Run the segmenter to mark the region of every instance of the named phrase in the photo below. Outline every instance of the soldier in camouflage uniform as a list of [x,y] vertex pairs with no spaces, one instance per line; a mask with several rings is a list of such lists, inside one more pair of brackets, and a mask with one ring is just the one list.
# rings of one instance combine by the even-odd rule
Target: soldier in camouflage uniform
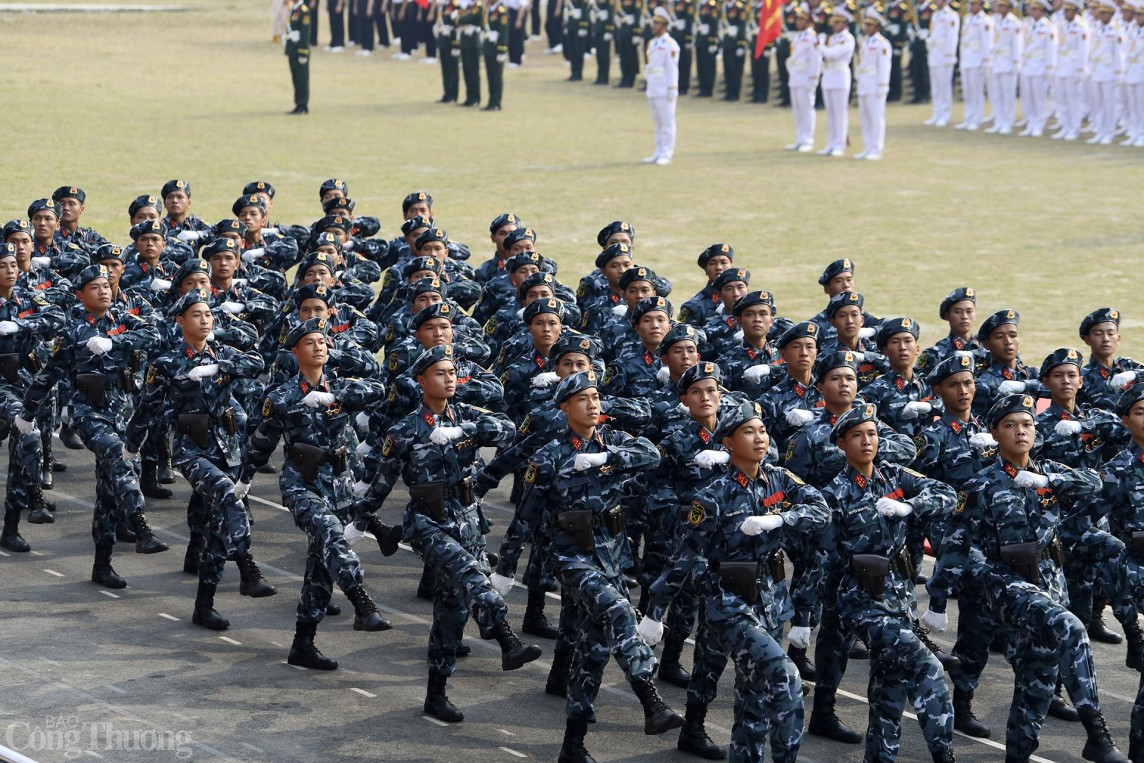
[[704,359],[715,360],[731,350],[739,341],[735,336],[739,328],[732,311],[734,304],[749,291],[751,273],[744,268],[732,267],[719,273],[712,285],[720,297],[721,303],[703,327],[707,340],[707,348]]
[[938,362],[958,352],[970,353],[977,365],[986,362],[987,353],[973,330],[975,315],[976,292],[972,287],[959,287],[944,298],[939,307],[939,317],[949,323],[950,329],[949,335],[923,351],[917,362],[918,370],[926,372],[936,366]]
[[49,361],[36,375],[23,397],[23,408],[14,425],[23,436],[34,430],[35,415],[53,388],[66,376],[73,386],[68,401],[74,425],[85,445],[96,456],[96,506],[92,521],[92,536],[97,550],[91,580],[109,588],[124,588],[127,583],[113,571],[110,561],[119,521],[126,518],[136,535],[136,552],[159,553],[169,548],[154,536],[143,513],[144,500],[135,473],[127,460],[121,436],[130,408],[134,384],[133,355],[159,343],[159,333],[153,326],[131,314],[111,307],[112,299],[108,268],[92,264],[77,276],[75,283],[82,307],[57,335]]
[[234,494],[245,428],[240,418],[244,416],[231,391],[232,378],[257,376],[263,369],[262,360],[254,350],[243,353],[208,339],[214,326],[209,290],[195,289],[187,292],[170,311],[183,334],[181,346],[153,359],[149,364],[144,392],[127,428],[124,445],[129,457],[138,452],[152,426],[152,420],[170,410],[177,422],[175,440],[176,465],[198,496],[203,508],[199,527],[191,526],[192,544],[201,550],[197,566],[199,581],[192,622],[213,630],[225,630],[230,623],[214,609],[214,596],[227,559],[235,560],[241,575],[240,594],[257,597],[271,596],[277,591],[265,582],[250,552],[250,528],[245,505]]
[[1088,363],[1082,368],[1083,384],[1077,398],[1080,403],[1096,408],[1114,411],[1119,393],[1135,379],[1135,372],[1144,368],[1141,364],[1128,357],[1115,357],[1120,344],[1119,326],[1121,318],[1120,310],[1106,306],[1092,312],[1082,320],[1079,331],[1080,337],[1090,349],[1091,354]]
[[814,369],[818,354],[818,337],[822,334],[817,323],[807,321],[795,325],[783,333],[776,345],[786,375],[773,386],[758,400],[763,406],[768,433],[781,453],[785,452],[789,440],[801,428],[813,421],[816,416],[816,409],[822,407],[821,396],[814,384]]
[[982,418],[1002,396],[1023,393],[1038,397],[1043,396],[1044,387],[1036,377],[1036,369],[1026,367],[1019,357],[1020,341],[1018,331],[1020,316],[1015,310],[1008,309],[994,312],[982,324],[978,332],[978,338],[988,354],[984,367],[978,369],[973,413]]
[[[713,285],[716,278],[724,271],[731,267],[734,259],[734,249],[730,244],[716,242],[699,254],[697,264],[704,270],[708,283],[694,296],[683,304],[678,313],[678,320],[702,328],[715,313],[718,306],[721,302],[718,292]],[[682,78],[680,84],[682,88]]]
[[720,355],[719,360],[727,380],[727,386],[734,391],[741,392],[756,401],[761,399],[766,391],[780,378],[781,354],[767,338],[774,322],[775,306],[773,294],[765,291],[753,291],[736,300],[731,311],[739,330],[734,336],[742,335],[739,340]]
[[[1082,755],[1089,761],[1122,763],[1127,760],[1112,743],[1100,707],[1091,648],[1084,624],[1067,609],[1067,592],[1062,568],[1064,557],[1059,532],[1065,522],[1088,520],[1079,501],[1100,491],[1101,477],[1092,470],[1071,468],[1055,462],[1033,460],[1036,400],[1028,393],[1001,396],[989,411],[988,422],[999,451],[997,459],[962,488],[950,532],[942,545],[941,556],[954,580],[963,573],[980,578],[991,612],[1017,634],[1007,653],[1016,673],[1014,696],[1006,731],[1006,761],[1027,761],[1035,750],[1060,671],[1088,736]],[[938,631],[946,628],[945,601],[933,597],[922,621]]]
[[284,503],[290,511],[297,527],[308,535],[306,568],[297,608],[296,632],[288,657],[289,664],[323,670],[337,669],[337,660],[325,657],[313,643],[317,627],[325,615],[335,581],[355,607],[354,630],[381,631],[392,627],[380,614],[364,588],[361,564],[343,535],[352,497],[348,464],[352,415],[380,401],[385,389],[379,382],[363,379],[339,379],[325,368],[328,355],[326,336],[329,324],[324,319],[313,318],[292,329],[283,345],[296,357],[300,373],[267,394],[259,427],[250,438],[234,494],[239,499],[245,498],[256,470],[266,463],[280,439],[285,439],[284,456],[279,478]]
[[[835,615],[847,628],[824,626],[817,643],[816,660],[821,681],[829,667],[843,660],[849,631],[860,634],[870,650],[869,717],[864,756],[865,761],[896,761],[900,745],[901,719],[907,699],[912,705],[935,763],[952,763],[953,707],[941,664],[914,631],[913,569],[906,549],[907,527],[903,519],[913,514],[939,514],[952,510],[956,496],[952,488],[905,467],[876,462],[880,445],[878,407],[870,403],[855,407],[838,418],[830,437],[845,455],[846,467],[823,491],[833,513],[818,553],[814,573],[815,587],[835,601]],[[834,688],[840,675],[831,671],[826,688]],[[815,714],[821,707],[816,687]]]
[[[599,426],[601,414],[597,375],[591,371],[570,375],[558,384],[552,400],[567,417],[568,429],[530,459],[521,512],[541,519],[532,529],[533,541],[547,542],[550,562],[562,587],[572,595],[580,614],[579,633],[568,679],[567,722],[560,760],[583,763],[593,760],[583,746],[588,724],[595,721],[595,701],[610,654],[615,656],[645,710],[644,734],[660,734],[683,725],[683,718],[669,709],[660,697],[652,678],[656,665],[655,655],[636,633],[636,613],[629,600],[622,576],[626,543],[620,499],[623,483],[631,473],[658,466],[659,456],[652,442]],[[498,590],[507,591],[513,578],[498,572],[492,579]]]
[[656,350],[670,329],[672,308],[670,302],[661,297],[650,297],[640,301],[631,309],[632,323],[640,339],[640,343],[623,354],[610,365],[603,376],[602,390],[609,395],[633,397],[650,395],[659,385],[658,374],[662,366],[656,354]]
[[435,574],[433,623],[428,640],[428,688],[424,706],[425,712],[446,722],[462,722],[464,714],[449,701],[445,693],[446,679],[455,672],[457,651],[471,611],[484,639],[495,639],[502,649],[502,670],[514,670],[540,657],[540,647],[523,645],[508,626],[504,591],[495,591],[487,576],[491,571],[483,537],[490,529],[474,491],[472,473],[481,447],[499,447],[509,444],[516,430],[506,416],[453,401],[457,374],[451,345],[441,345],[424,351],[409,370],[423,391],[420,407],[392,426],[382,445],[378,475],[364,498],[355,507],[355,527],[364,528],[401,478],[410,490],[411,500],[404,510],[403,537]]
[[[736,666],[735,711],[730,760],[763,760],[768,731],[774,761],[795,761],[803,733],[802,684],[796,667],[780,647],[783,625],[794,613],[785,577],[782,544],[788,534],[809,533],[817,536],[827,527],[829,512],[822,495],[786,469],[763,463],[770,445],[759,405],[743,399],[720,417],[714,436],[730,456],[727,470],[692,498],[680,542],[657,589],[656,603],[639,625],[641,635],[654,644],[662,634],[663,598],[678,590],[691,568],[701,567],[700,583],[705,599],[706,638],[721,653],[723,664],[729,656]],[[688,690],[687,716],[678,747],[713,759],[717,750],[704,731],[706,708],[714,698],[719,674],[702,669],[697,660],[695,675]]]
[[837,351],[851,351],[857,360],[859,388],[863,388],[888,371],[889,367],[885,357],[881,353],[875,340],[877,326],[869,327],[865,325],[864,297],[860,292],[847,290],[832,296],[824,313],[835,335],[831,340],[820,340],[820,351],[824,354]]

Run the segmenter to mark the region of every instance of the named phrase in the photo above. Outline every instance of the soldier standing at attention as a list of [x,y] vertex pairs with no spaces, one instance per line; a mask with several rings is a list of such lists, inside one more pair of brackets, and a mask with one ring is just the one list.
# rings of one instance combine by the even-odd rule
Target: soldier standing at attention
[[739,101],[746,59],[747,45],[747,27],[749,20],[749,8],[745,0],[726,0],[723,6],[724,25],[721,42],[724,73],[725,92],[724,101]]
[[948,125],[951,118],[953,91],[953,70],[957,60],[960,20],[958,14],[947,6],[947,0],[932,0],[937,9],[931,19],[928,39],[926,41],[928,70],[933,102],[933,116],[923,124],[929,126],[944,127]]
[[848,29],[854,18],[842,4],[836,5],[830,20],[833,33],[827,37],[822,47],[823,69],[821,82],[826,111],[828,139],[826,147],[817,153],[821,156],[841,157],[848,143],[848,112],[852,77],[851,64],[855,48],[855,39]]
[[287,115],[302,115],[308,113],[310,40],[313,8],[304,0],[297,0],[291,7],[289,19],[289,30],[286,35],[285,52],[289,62],[294,90],[295,107]]
[[489,98],[484,110],[489,111],[500,111],[503,92],[503,83],[505,64],[508,58],[509,10],[501,0],[493,0],[492,5],[488,7],[486,36],[483,45],[483,54],[488,82]]
[[484,7],[481,0],[460,0],[457,24],[460,30],[460,39],[459,43],[462,72],[465,84],[466,98],[460,105],[466,107],[478,106],[481,99],[481,80],[480,76],[481,42],[485,24]]
[[866,35],[859,52],[856,76],[857,80],[857,91],[864,150],[853,158],[875,161],[882,157],[885,137],[885,113],[887,96],[891,79],[892,59],[891,43],[880,32],[887,20],[873,7],[869,7],[862,13]]
[[679,95],[686,95],[689,90],[691,74],[692,50],[694,39],[694,30],[696,7],[696,0],[677,0],[673,4],[672,11],[674,18],[670,25],[670,34],[679,46]]
[[785,149],[809,153],[813,147],[816,120],[814,108],[815,94],[822,66],[821,48],[818,37],[811,25],[809,9],[805,3],[800,3],[796,10],[796,33],[791,43],[791,52],[787,61],[788,81],[795,127],[795,141]]
[[891,43],[892,51],[887,99],[890,103],[901,101],[902,91],[902,64],[903,52],[907,43],[910,39],[911,23],[911,0],[897,0],[888,5],[884,11],[885,19],[882,25],[886,39]]
[[647,45],[646,60],[647,98],[652,112],[655,129],[655,153],[643,159],[644,163],[654,163],[661,166],[669,164],[673,156],[676,137],[676,107],[679,91],[679,45],[667,32],[671,19],[666,9],[661,6],[654,10],[652,18],[652,38]]
[[719,43],[719,27],[721,15],[721,8],[719,0],[699,0],[695,39],[698,88],[697,97],[712,97],[714,91]]
[[437,39],[438,55],[442,71],[443,94],[438,103],[454,103],[458,101],[459,81],[459,67],[461,52],[459,45],[457,29],[459,10],[456,0],[441,0],[434,30]]

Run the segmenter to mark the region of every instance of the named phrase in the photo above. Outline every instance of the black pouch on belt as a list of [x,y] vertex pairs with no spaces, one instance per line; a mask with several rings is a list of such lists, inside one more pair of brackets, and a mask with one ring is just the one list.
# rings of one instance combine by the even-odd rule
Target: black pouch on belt
[[771,578],[775,583],[779,583],[785,580],[785,558],[783,550],[779,549],[775,553],[768,561],[768,568]]
[[176,422],[179,431],[189,436],[192,441],[200,448],[208,448],[210,443],[210,419],[209,414],[201,413],[194,413],[190,414],[178,414]]
[[884,556],[869,554],[854,554],[851,560],[851,566],[853,573],[857,576],[868,594],[877,601],[881,601],[884,594],[885,580],[889,572],[890,560]]
[[328,460],[335,474],[338,475],[344,473],[347,467],[347,449],[343,446],[329,452]]
[[906,581],[912,581],[916,571],[909,553],[907,549],[903,547],[897,556],[897,566],[900,573]]
[[21,355],[14,353],[5,353],[0,355],[0,376],[10,383],[15,384],[19,382],[19,371],[21,364]]
[[605,525],[609,533],[614,536],[618,535],[624,531],[624,517],[623,508],[616,506],[604,514],[604,519]]
[[569,536],[580,550],[585,553],[590,553],[594,551],[593,512],[589,510],[571,510],[557,513],[557,525],[560,530]]
[[719,569],[722,584],[734,594],[748,603],[753,604],[757,602],[759,597],[758,588],[758,564],[754,562],[721,562]]
[[288,446],[286,453],[287,457],[294,461],[306,482],[313,483],[317,481],[319,468],[325,457],[325,450],[305,443],[294,443]]
[[1134,550],[1141,553],[1144,553],[1144,531],[1132,531],[1131,536],[1131,545]]
[[220,419],[227,434],[232,436],[237,433],[237,421],[233,409],[228,408],[221,414]]
[[411,499],[416,510],[436,521],[445,521],[444,498],[444,486],[442,482],[432,482],[413,486],[409,490]]
[[1037,560],[1037,542],[1027,542],[1025,543],[1004,545],[1000,547],[1001,560],[1015,569],[1026,581],[1035,585],[1040,585],[1040,578]]
[[107,408],[106,383],[106,378],[103,374],[77,373],[74,381],[76,389],[83,393],[94,407],[101,408]]

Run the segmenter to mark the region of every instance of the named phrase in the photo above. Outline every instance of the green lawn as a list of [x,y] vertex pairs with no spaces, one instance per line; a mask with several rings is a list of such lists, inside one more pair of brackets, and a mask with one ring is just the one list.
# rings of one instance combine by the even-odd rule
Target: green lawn
[[[438,222],[484,257],[487,222],[501,211],[516,211],[539,232],[539,249],[560,261],[563,279],[572,283],[591,267],[597,229],[615,217],[630,220],[637,229],[638,261],[674,279],[677,305],[701,286],[694,256],[712,241],[729,241],[759,286],[776,292],[781,313],[799,319],[819,310],[824,300],[815,278],[829,260],[846,255],[858,261],[858,285],[875,314],[909,314],[922,322],[926,344],[941,336],[935,306],[954,287],[969,283],[980,290],[979,313],[1015,306],[1025,317],[1025,357],[1035,363],[1056,345],[1077,345],[1076,325],[1086,311],[1110,303],[1124,310],[1125,352],[1144,357],[1144,307],[1128,269],[1139,264],[1143,150],[924,129],[929,107],[890,106],[886,158],[877,164],[786,153],[793,130],[790,112],[773,107],[684,98],[679,107],[679,141],[675,162],[665,169],[638,163],[652,148],[651,117],[641,93],[567,82],[563,58],[543,56],[543,42],[531,43],[525,68],[507,73],[504,111],[492,114],[433,103],[441,95],[438,67],[396,62],[380,49],[371,59],[323,53],[328,25],[322,3],[322,39],[313,59],[311,114],[298,119],[282,115],[292,104],[288,67],[280,46],[270,43],[267,3],[193,1],[198,6],[184,12],[137,14],[0,14],[3,158],[3,219],[24,215],[27,202],[65,183],[79,184],[89,193],[87,222],[118,242],[126,239],[126,204],[176,175],[193,183],[195,212],[212,222],[226,214],[245,181],[264,178],[277,186],[276,220],[306,223],[318,217],[317,185],[330,175],[347,179],[359,213],[380,216],[387,232],[396,231],[403,194],[418,188],[433,192]],[[857,111],[852,109],[852,152],[861,150]]]

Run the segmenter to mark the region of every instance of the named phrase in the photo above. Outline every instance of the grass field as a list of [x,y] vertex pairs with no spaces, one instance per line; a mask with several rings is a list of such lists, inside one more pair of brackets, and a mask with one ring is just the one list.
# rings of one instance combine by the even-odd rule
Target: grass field
[[[80,184],[88,193],[86,222],[117,242],[126,240],[126,205],[176,175],[193,183],[195,212],[210,222],[226,215],[246,180],[267,179],[277,187],[276,220],[307,223],[318,216],[317,185],[329,176],[346,178],[359,213],[377,215],[390,236],[400,222],[400,198],[411,189],[431,190],[439,223],[485,258],[487,222],[502,211],[515,211],[539,231],[539,250],[560,260],[562,280],[572,283],[592,266],[596,231],[610,219],[627,218],[637,229],[638,260],[673,279],[677,304],[701,286],[694,256],[712,241],[729,241],[759,286],[777,293],[780,313],[798,319],[816,312],[824,302],[815,278],[829,260],[846,255],[858,261],[857,282],[874,314],[910,314],[922,323],[926,344],[944,334],[935,312],[941,297],[960,284],[979,288],[978,314],[1013,306],[1024,315],[1024,357],[1034,363],[1059,344],[1077,345],[1076,327],[1082,314],[1107,303],[1124,310],[1124,352],[1144,357],[1144,307],[1138,290],[1142,234],[1139,222],[1144,150],[924,129],[929,107],[890,106],[886,158],[876,164],[783,152],[794,131],[789,110],[684,97],[679,106],[679,141],[675,162],[665,169],[638,163],[652,148],[651,116],[641,93],[567,82],[563,58],[542,55],[543,43],[531,43],[525,68],[507,73],[504,112],[488,113],[433,103],[440,95],[439,67],[395,62],[381,49],[370,59],[321,52],[329,33],[322,3],[322,36],[311,66],[312,92],[309,117],[286,118],[292,100],[288,67],[280,47],[271,43],[266,1],[192,0],[190,11],[140,14],[0,14],[3,171],[0,216],[24,216],[27,203],[64,183]],[[856,111],[852,110],[851,140],[861,150]]]

